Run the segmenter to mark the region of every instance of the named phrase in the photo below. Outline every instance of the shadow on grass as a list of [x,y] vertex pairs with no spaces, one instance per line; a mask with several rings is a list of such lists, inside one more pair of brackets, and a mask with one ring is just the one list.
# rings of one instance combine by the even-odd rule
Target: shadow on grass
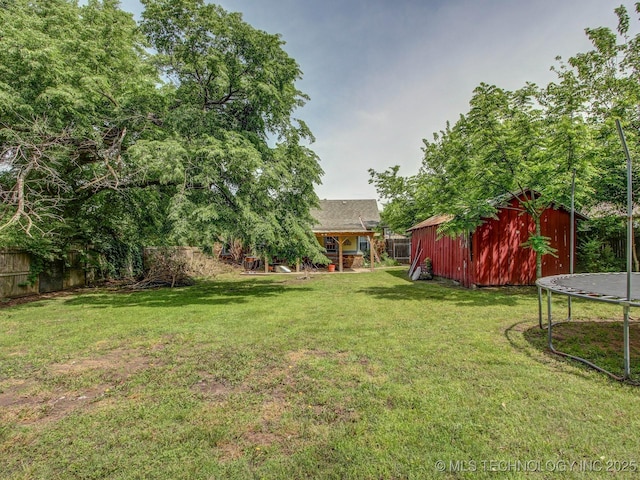
[[385,273],[404,281],[404,283],[390,286],[372,287],[363,288],[357,292],[367,294],[379,299],[390,300],[447,302],[463,307],[467,306],[471,307],[500,305],[515,306],[520,301],[533,294],[534,290],[528,287],[513,287],[469,289],[456,284],[452,281],[444,279],[438,279],[422,281],[413,281],[408,278],[407,270],[390,270]]
[[[192,305],[223,305],[248,303],[261,298],[277,296],[285,292],[287,288],[283,283],[277,282],[260,281],[252,279],[243,281],[225,282],[218,282],[212,281],[199,283],[195,286],[170,289],[165,288],[142,291],[122,291],[114,293],[110,292],[102,294],[84,295],[66,300],[64,304],[74,306],[86,306],[96,308],[141,306],[148,307],[180,307]],[[293,287],[297,291],[310,291],[308,287]]]
[[[609,320],[591,321],[575,320],[558,324],[553,327],[553,346],[558,351],[587,360],[619,376],[623,376],[623,335],[622,322]],[[564,357],[553,354],[549,349],[547,337],[548,331],[536,325],[523,331],[523,338],[534,348],[556,359],[560,359]],[[640,323],[630,323],[630,365],[633,378],[637,379],[640,375]],[[580,365],[584,364],[567,358],[567,361]],[[505,332],[509,339],[509,331]]]
[[405,281],[408,283],[412,283],[411,279],[408,276],[408,269],[402,268],[404,269],[392,269],[383,271],[385,272],[385,273],[394,277]]

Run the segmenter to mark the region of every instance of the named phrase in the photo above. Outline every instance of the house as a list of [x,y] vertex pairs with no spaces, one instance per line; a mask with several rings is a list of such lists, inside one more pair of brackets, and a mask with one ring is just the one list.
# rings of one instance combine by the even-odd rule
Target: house
[[[522,212],[518,196],[508,196],[501,204],[495,218],[488,218],[471,233],[454,238],[446,236],[439,236],[437,232],[440,225],[452,219],[450,216],[434,216],[410,228],[409,231],[412,235],[411,255],[413,264],[420,265],[428,257],[431,261],[434,275],[455,280],[465,286],[534,285],[536,278],[536,255],[533,250],[521,246],[535,230],[535,225],[531,216]],[[557,249],[556,256],[546,255],[542,256],[542,276],[570,273],[570,211],[561,206],[547,208],[541,218],[541,234],[550,238],[551,247]],[[587,218],[576,213],[575,220]]]
[[319,208],[312,210],[311,214],[316,221],[312,230],[319,242],[326,250],[326,255],[332,262],[338,266],[338,271],[343,271],[344,268],[357,268],[363,266],[364,255],[368,250],[370,257],[370,264],[373,269],[374,252],[370,244],[377,233],[373,230],[380,224],[380,216],[376,200],[372,199],[365,200],[320,200]]

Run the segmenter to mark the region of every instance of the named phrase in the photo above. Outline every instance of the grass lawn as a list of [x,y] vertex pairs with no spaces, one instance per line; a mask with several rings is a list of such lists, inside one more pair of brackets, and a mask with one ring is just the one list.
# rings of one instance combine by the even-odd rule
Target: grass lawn
[[[640,388],[613,382],[605,376],[544,352],[545,332],[538,330],[535,288],[467,290],[440,282],[408,282],[403,268],[359,274],[317,274],[306,280],[293,275],[253,276],[228,275],[187,288],[129,293],[89,292],[0,309],[0,479],[112,478],[117,479],[269,479],[331,478],[338,479],[523,478],[609,478],[632,478],[640,468]],[[621,309],[602,304],[574,301],[574,317],[589,322],[621,317]],[[591,331],[558,329],[557,348],[570,347],[575,335],[582,335],[582,354]],[[554,311],[561,312],[563,299],[558,297]]]

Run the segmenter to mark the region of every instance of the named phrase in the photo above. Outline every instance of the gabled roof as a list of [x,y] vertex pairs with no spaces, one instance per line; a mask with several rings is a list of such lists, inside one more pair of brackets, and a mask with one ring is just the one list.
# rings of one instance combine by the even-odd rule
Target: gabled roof
[[[454,215],[435,215],[411,227],[407,230],[408,232],[416,229],[433,226],[437,226],[445,223],[453,219]],[[499,210],[507,207],[508,203],[515,198],[520,197],[511,193],[507,193],[507,194],[501,195],[490,200],[488,202]],[[563,210],[570,213],[570,209],[561,204],[551,204],[550,208]],[[576,211],[575,214],[576,219],[581,220],[586,220],[589,218],[581,213]],[[539,193],[533,190],[527,190],[527,194],[532,193],[535,195],[540,195]]]
[[435,215],[409,228],[407,231],[411,231],[412,230],[431,226],[435,226],[440,225],[449,221],[453,219],[453,215]]
[[[519,198],[523,193],[526,195],[532,195],[535,197],[539,197],[541,194],[535,190],[531,189],[527,189],[526,191],[515,194],[510,192],[499,196],[489,201],[492,205],[499,209],[506,207],[509,202],[515,198]],[[570,208],[562,204],[554,202],[548,207],[557,210],[562,210],[568,213],[571,212]],[[577,210],[573,212],[575,213],[575,217],[579,220],[586,220],[589,218]]]
[[311,214],[317,221],[312,230],[315,233],[352,233],[367,232],[378,226],[380,219],[377,203],[375,199],[367,199],[365,200],[320,200],[320,204],[318,209],[312,209]]

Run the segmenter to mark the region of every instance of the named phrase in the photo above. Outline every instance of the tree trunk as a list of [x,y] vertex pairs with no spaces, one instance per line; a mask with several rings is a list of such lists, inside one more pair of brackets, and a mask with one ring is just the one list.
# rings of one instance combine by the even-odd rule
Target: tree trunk
[[[536,280],[542,277],[542,256],[540,252],[536,251]],[[534,216],[535,228],[535,236],[541,236],[541,231],[540,216]]]

